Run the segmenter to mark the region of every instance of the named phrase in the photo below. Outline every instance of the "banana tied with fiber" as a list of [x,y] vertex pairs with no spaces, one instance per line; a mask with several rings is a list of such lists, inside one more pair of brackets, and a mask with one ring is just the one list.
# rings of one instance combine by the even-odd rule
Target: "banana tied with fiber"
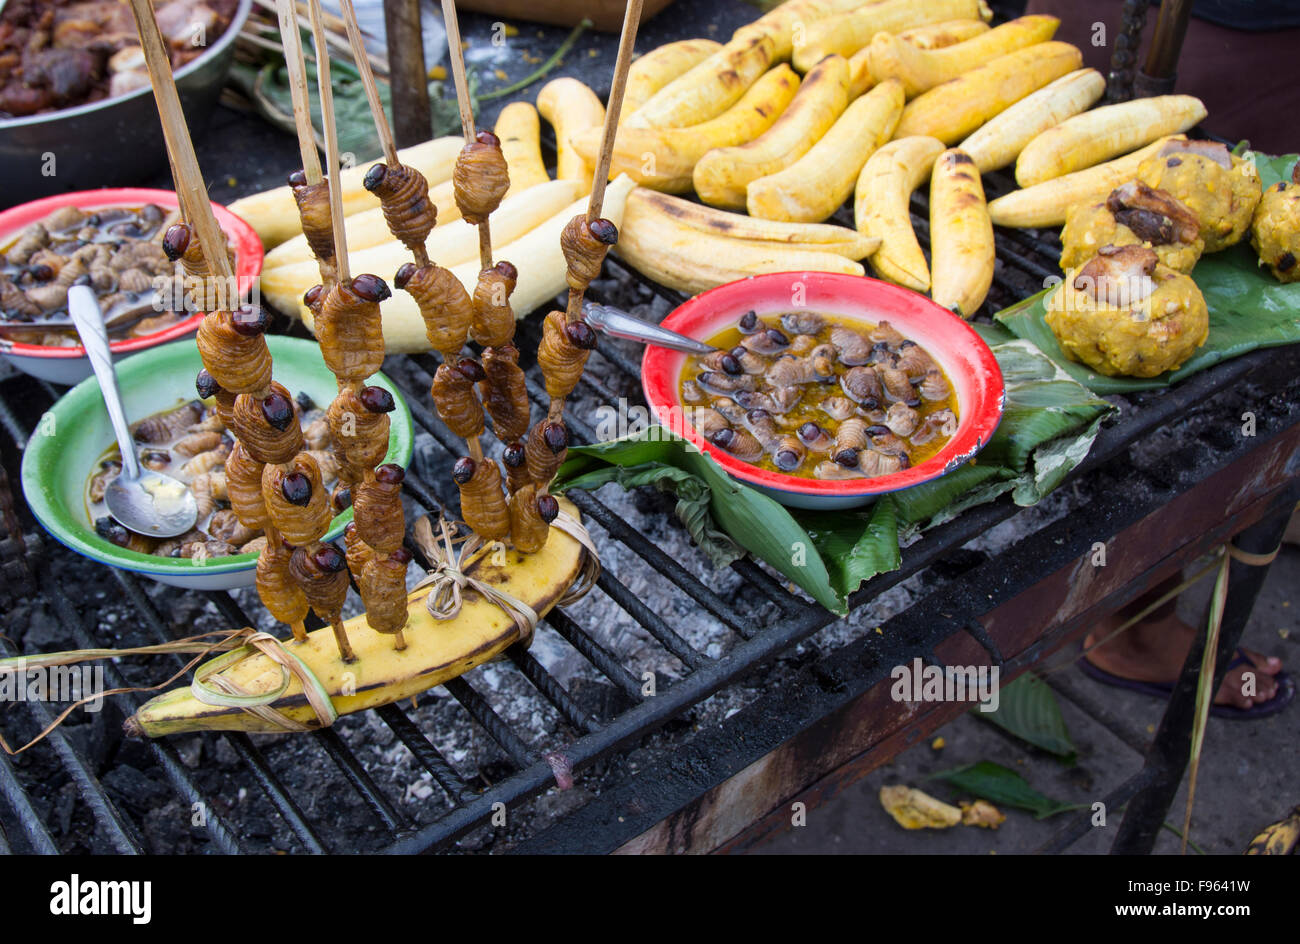
[[[286,647],[292,656],[302,661],[319,682],[340,716],[410,698],[492,659],[523,637],[521,629],[505,611],[476,593],[465,595],[460,613],[450,619],[436,620],[426,608],[427,587],[406,595],[405,650],[394,650],[392,639],[371,630],[363,613],[342,624],[353,642],[354,662],[341,661],[330,627],[307,633],[305,641]],[[488,554],[469,566],[464,572],[515,597],[543,616],[566,594],[583,568],[583,545],[562,530],[554,529],[540,551],[527,555],[509,554],[508,564]],[[198,699],[188,684],[148,700],[123,725],[128,735],[154,737],[188,732],[221,730],[276,733],[286,729],[275,721],[228,704],[210,704]],[[290,675],[282,692],[274,694],[286,680],[282,668],[261,652],[247,649],[216,673],[237,690],[269,698],[267,706],[299,724],[312,725],[317,719],[297,678]],[[564,498],[557,499],[564,510],[576,518],[577,510]]]
[[941,154],[935,162],[931,176],[930,213],[931,254],[932,260],[931,297],[936,303],[967,319],[971,318],[983,303],[991,285],[995,260],[994,236],[985,201],[980,175],[971,158],[959,149],[950,149]]
[[929,268],[911,224],[909,206],[911,193],[929,177],[935,160],[944,150],[943,142],[925,135],[897,138],[883,146],[868,159],[857,180],[855,192],[855,225],[860,232],[880,238],[881,244],[871,260],[873,270],[883,278],[919,292],[929,292],[931,281]]
[[[690,127],[672,128],[646,128],[621,125],[617,132],[610,168],[611,177],[624,173],[643,186],[671,193],[689,192],[696,163],[709,151],[750,141],[767,131],[795,98],[800,82],[798,75],[785,64],[765,73],[747,89],[735,105],[713,119]],[[592,128],[574,137],[574,148],[594,164],[601,142],[602,128]]]
[[1108,105],[1073,116],[1039,134],[1023,148],[1016,165],[1016,178],[1021,187],[1029,187],[1097,164],[1130,152],[1159,138],[1188,130],[1206,117],[1208,111],[1199,99],[1186,95],[1165,95]]
[[912,98],[927,90],[957,77],[1002,55],[1051,39],[1061,22],[1055,16],[1031,15],[1012,20],[971,39],[938,50],[922,50],[889,32],[878,33],[871,42],[868,55],[873,79],[878,83],[888,78],[898,78],[903,84],[907,97]]

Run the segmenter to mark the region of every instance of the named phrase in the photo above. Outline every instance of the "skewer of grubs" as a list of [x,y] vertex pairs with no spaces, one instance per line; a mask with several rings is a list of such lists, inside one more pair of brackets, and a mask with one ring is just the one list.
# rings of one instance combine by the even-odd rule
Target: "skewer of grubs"
[[406,556],[400,545],[405,526],[399,488],[404,474],[400,467],[381,465],[389,441],[389,414],[396,406],[387,391],[364,382],[381,368],[385,351],[379,303],[392,294],[385,280],[373,274],[351,276],[339,175],[341,165],[322,11],[318,0],[310,0],[309,11],[318,66],[317,75],[328,166],[336,170],[327,175],[334,280],[323,284],[312,300],[317,335],[326,364],[338,379],[339,394],[326,413],[336,446],[342,488],[330,502],[341,510],[345,501],[353,506],[355,530],[348,540],[352,553],[346,556],[322,547],[295,555],[292,568],[317,613],[332,625],[341,648],[349,647],[341,613],[350,559],[356,563],[353,573],[372,629],[393,636],[395,649],[404,649]]
[[564,401],[576,386],[597,339],[595,332],[582,318],[582,302],[588,285],[600,272],[605,255],[618,238],[617,227],[609,220],[600,218],[627,76],[641,14],[642,0],[628,0],[603,131],[602,142],[593,179],[587,212],[574,217],[565,227],[560,238],[567,265],[568,297],[566,311],[552,311],[545,319],[537,356],[550,400],[547,417],[532,428],[527,445],[527,470],[537,489],[544,494],[567,454],[568,432],[563,420]]
[[[282,526],[296,533],[314,533],[319,521],[321,536],[329,523],[328,509],[322,514],[320,502],[300,501],[304,484],[310,489],[314,464],[276,477],[277,464],[295,459],[303,446],[299,419],[288,392],[272,381],[272,362],[264,337],[267,320],[263,310],[242,304],[236,309],[208,310],[196,338],[204,366],[196,381],[196,391],[204,398],[215,398],[224,423],[237,439],[227,462],[227,479],[236,516],[248,528],[265,530],[268,541],[257,562],[256,582],[259,595],[273,616],[289,625],[296,640],[307,639],[303,622],[310,601],[291,575],[291,548],[281,537]],[[233,287],[234,276],[223,233],[216,223],[179,104],[170,63],[148,0],[131,1],[158,106],[184,223],[173,227],[164,235],[164,249],[170,259],[180,261],[187,275]],[[316,490],[320,491],[318,470],[314,471]]]

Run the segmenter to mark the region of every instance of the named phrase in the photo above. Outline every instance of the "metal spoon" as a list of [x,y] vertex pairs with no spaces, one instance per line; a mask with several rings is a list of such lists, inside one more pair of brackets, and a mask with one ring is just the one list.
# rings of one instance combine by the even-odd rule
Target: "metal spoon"
[[82,341],[99,384],[120,451],[123,470],[105,489],[104,500],[111,515],[129,530],[148,536],[163,538],[181,535],[192,529],[197,521],[197,506],[194,496],[185,484],[174,478],[141,468],[123,406],[100,309],[93,289],[87,285],[72,285],[68,295],[69,313]]
[[656,325],[642,321],[614,307],[587,302],[583,306],[584,320],[594,328],[608,335],[693,354],[707,354],[719,349],[712,346]]

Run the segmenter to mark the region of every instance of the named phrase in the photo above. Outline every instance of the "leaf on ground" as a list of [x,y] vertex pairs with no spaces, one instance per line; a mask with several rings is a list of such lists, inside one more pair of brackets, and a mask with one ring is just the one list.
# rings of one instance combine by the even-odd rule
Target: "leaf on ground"
[[1015,771],[1002,765],[987,761],[981,761],[977,763],[934,773],[930,779],[941,779],[953,786],[959,791],[1007,807],[1013,807],[1031,812],[1039,819],[1072,809],[1072,805],[1060,803],[1035,790]]
[[1076,750],[1070,739],[1057,697],[1047,683],[1031,672],[1026,672],[1011,683],[1000,687],[998,709],[992,712],[974,711],[978,717],[995,724],[1016,737],[1072,763]]

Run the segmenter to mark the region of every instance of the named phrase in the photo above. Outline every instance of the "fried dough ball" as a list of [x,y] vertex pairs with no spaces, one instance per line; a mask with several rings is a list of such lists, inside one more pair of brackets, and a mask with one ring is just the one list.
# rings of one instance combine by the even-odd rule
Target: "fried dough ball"
[[1160,264],[1154,251],[1143,246],[1107,247],[1083,266],[1067,273],[1065,282],[1048,298],[1046,320],[1067,356],[1106,376],[1154,377],[1181,366],[1208,337],[1208,313],[1205,301],[1191,277]]
[[1261,196],[1261,187],[1258,175],[1252,163],[1230,154],[1225,146],[1203,141],[1171,141],[1139,165],[1137,178],[1152,188],[1167,191],[1197,214],[1206,253],[1216,252],[1239,242],[1246,232]]
[[1069,209],[1061,237],[1063,248],[1060,264],[1063,271],[1079,267],[1095,255],[1102,246],[1146,245],[1155,250],[1160,263],[1189,274],[1202,254],[1204,243],[1199,234],[1199,222],[1190,209],[1167,193],[1153,189],[1138,181],[1133,181],[1113,190],[1106,200],[1090,204],[1076,204]]
[[1300,188],[1300,161],[1292,173],[1293,182],[1281,181],[1273,185],[1265,192],[1254,215],[1251,232],[1251,242],[1261,261],[1279,281],[1286,283],[1300,280]]

